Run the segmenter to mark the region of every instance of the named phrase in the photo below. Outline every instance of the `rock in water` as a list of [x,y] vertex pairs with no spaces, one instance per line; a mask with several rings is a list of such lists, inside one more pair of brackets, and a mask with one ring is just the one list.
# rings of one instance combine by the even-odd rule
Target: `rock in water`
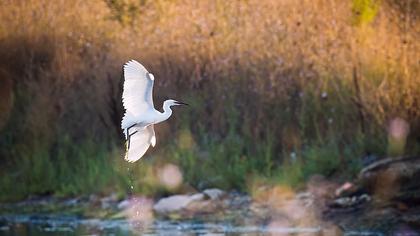
[[216,188],[211,188],[213,189],[207,189],[202,192],[212,200],[216,200],[222,198],[225,194],[225,192],[221,190]]
[[359,185],[377,198],[384,200],[400,200],[406,202],[418,204],[419,202],[418,197],[420,187],[420,183],[418,180],[420,176],[420,157],[405,157],[403,158],[387,158],[377,162],[373,163],[362,170],[359,175]]
[[400,158],[385,158],[374,162],[361,170],[357,179],[352,184],[345,184],[336,191],[336,198],[328,201],[328,208],[323,212],[324,217],[339,225],[345,229],[355,229],[359,228],[389,232],[393,230],[396,232],[406,231],[394,227],[398,225],[407,225],[416,229],[420,229],[418,222],[420,214],[420,179],[420,157],[404,157]]
[[165,214],[176,212],[184,209],[191,203],[195,201],[199,201],[204,199],[204,194],[200,193],[196,193],[198,194],[190,195],[176,195],[165,198],[160,199],[153,207],[154,211],[157,213],[162,215]]

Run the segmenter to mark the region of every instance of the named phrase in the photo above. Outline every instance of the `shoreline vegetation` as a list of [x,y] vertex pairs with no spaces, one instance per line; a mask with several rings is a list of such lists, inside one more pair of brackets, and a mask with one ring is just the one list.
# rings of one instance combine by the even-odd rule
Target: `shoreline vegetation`
[[[36,0],[18,1],[6,0],[0,2],[0,143],[0,201],[18,201],[33,196],[73,197],[83,195],[116,193],[122,198],[132,193],[157,198],[179,193],[199,191],[210,188],[241,191],[253,195],[261,186],[285,186],[299,190],[312,175],[321,175],[338,182],[354,178],[363,167],[382,158],[420,155],[420,44],[419,3],[415,1],[376,0],[328,1],[323,0],[285,1],[193,1],[181,0],[133,1],[129,0],[57,1]],[[187,102],[191,106],[156,128],[158,147],[149,150],[139,162],[130,164],[123,161],[123,137],[119,127],[123,111],[121,100],[122,79],[121,67],[128,59],[136,59],[145,65],[156,77],[155,103],[158,110],[167,96]]]

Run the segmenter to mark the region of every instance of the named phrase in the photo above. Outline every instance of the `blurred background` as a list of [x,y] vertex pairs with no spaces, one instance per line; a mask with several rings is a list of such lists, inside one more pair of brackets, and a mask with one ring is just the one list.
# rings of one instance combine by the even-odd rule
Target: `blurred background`
[[[70,197],[95,193],[101,195],[116,193],[121,199],[133,193],[155,198],[216,187],[227,191],[234,190],[252,195],[260,185],[284,185],[294,189],[303,188],[310,177],[316,175],[339,181],[354,179],[363,167],[378,160],[420,155],[420,3],[415,0],[288,0],[198,1],[176,0],[56,0],[1,0],[0,8],[0,201],[20,201],[32,196],[49,196]],[[155,75],[154,99],[158,110],[165,99],[172,98],[189,103],[190,107],[177,110],[169,121],[156,126],[157,146],[149,150],[139,162],[130,164],[123,161],[124,146],[120,123],[124,111],[122,105],[122,65],[130,59],[136,59]],[[169,166],[178,180],[168,185],[162,170]]]

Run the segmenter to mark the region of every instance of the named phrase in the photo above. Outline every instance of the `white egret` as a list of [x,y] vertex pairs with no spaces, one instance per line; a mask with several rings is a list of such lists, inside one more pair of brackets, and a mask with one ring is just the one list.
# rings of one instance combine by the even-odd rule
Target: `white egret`
[[121,126],[126,139],[126,150],[125,159],[129,162],[134,162],[140,159],[148,149],[150,145],[155,146],[156,140],[154,129],[154,124],[162,122],[168,119],[172,114],[171,106],[182,105],[188,105],[185,103],[179,102],[173,99],[167,100],[163,103],[163,112],[156,110],[153,103],[153,93],[154,76],[145,69],[145,67],[135,60],[130,60],[123,66],[124,76],[124,82],[122,99],[124,107],[126,111],[122,119]]

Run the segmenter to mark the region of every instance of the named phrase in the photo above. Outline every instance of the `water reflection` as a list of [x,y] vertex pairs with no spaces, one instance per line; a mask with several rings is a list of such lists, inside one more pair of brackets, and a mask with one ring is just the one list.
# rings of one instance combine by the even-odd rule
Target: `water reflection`
[[81,219],[76,217],[62,216],[4,216],[0,221],[0,235],[36,235],[115,235],[209,235],[282,235],[286,235],[290,234],[319,235],[321,229],[319,227],[309,228],[292,228],[280,226],[276,227],[272,225],[270,227],[264,226],[252,226],[234,225],[229,222],[213,222],[157,220],[150,224],[137,223],[121,219],[110,220],[86,219]]

